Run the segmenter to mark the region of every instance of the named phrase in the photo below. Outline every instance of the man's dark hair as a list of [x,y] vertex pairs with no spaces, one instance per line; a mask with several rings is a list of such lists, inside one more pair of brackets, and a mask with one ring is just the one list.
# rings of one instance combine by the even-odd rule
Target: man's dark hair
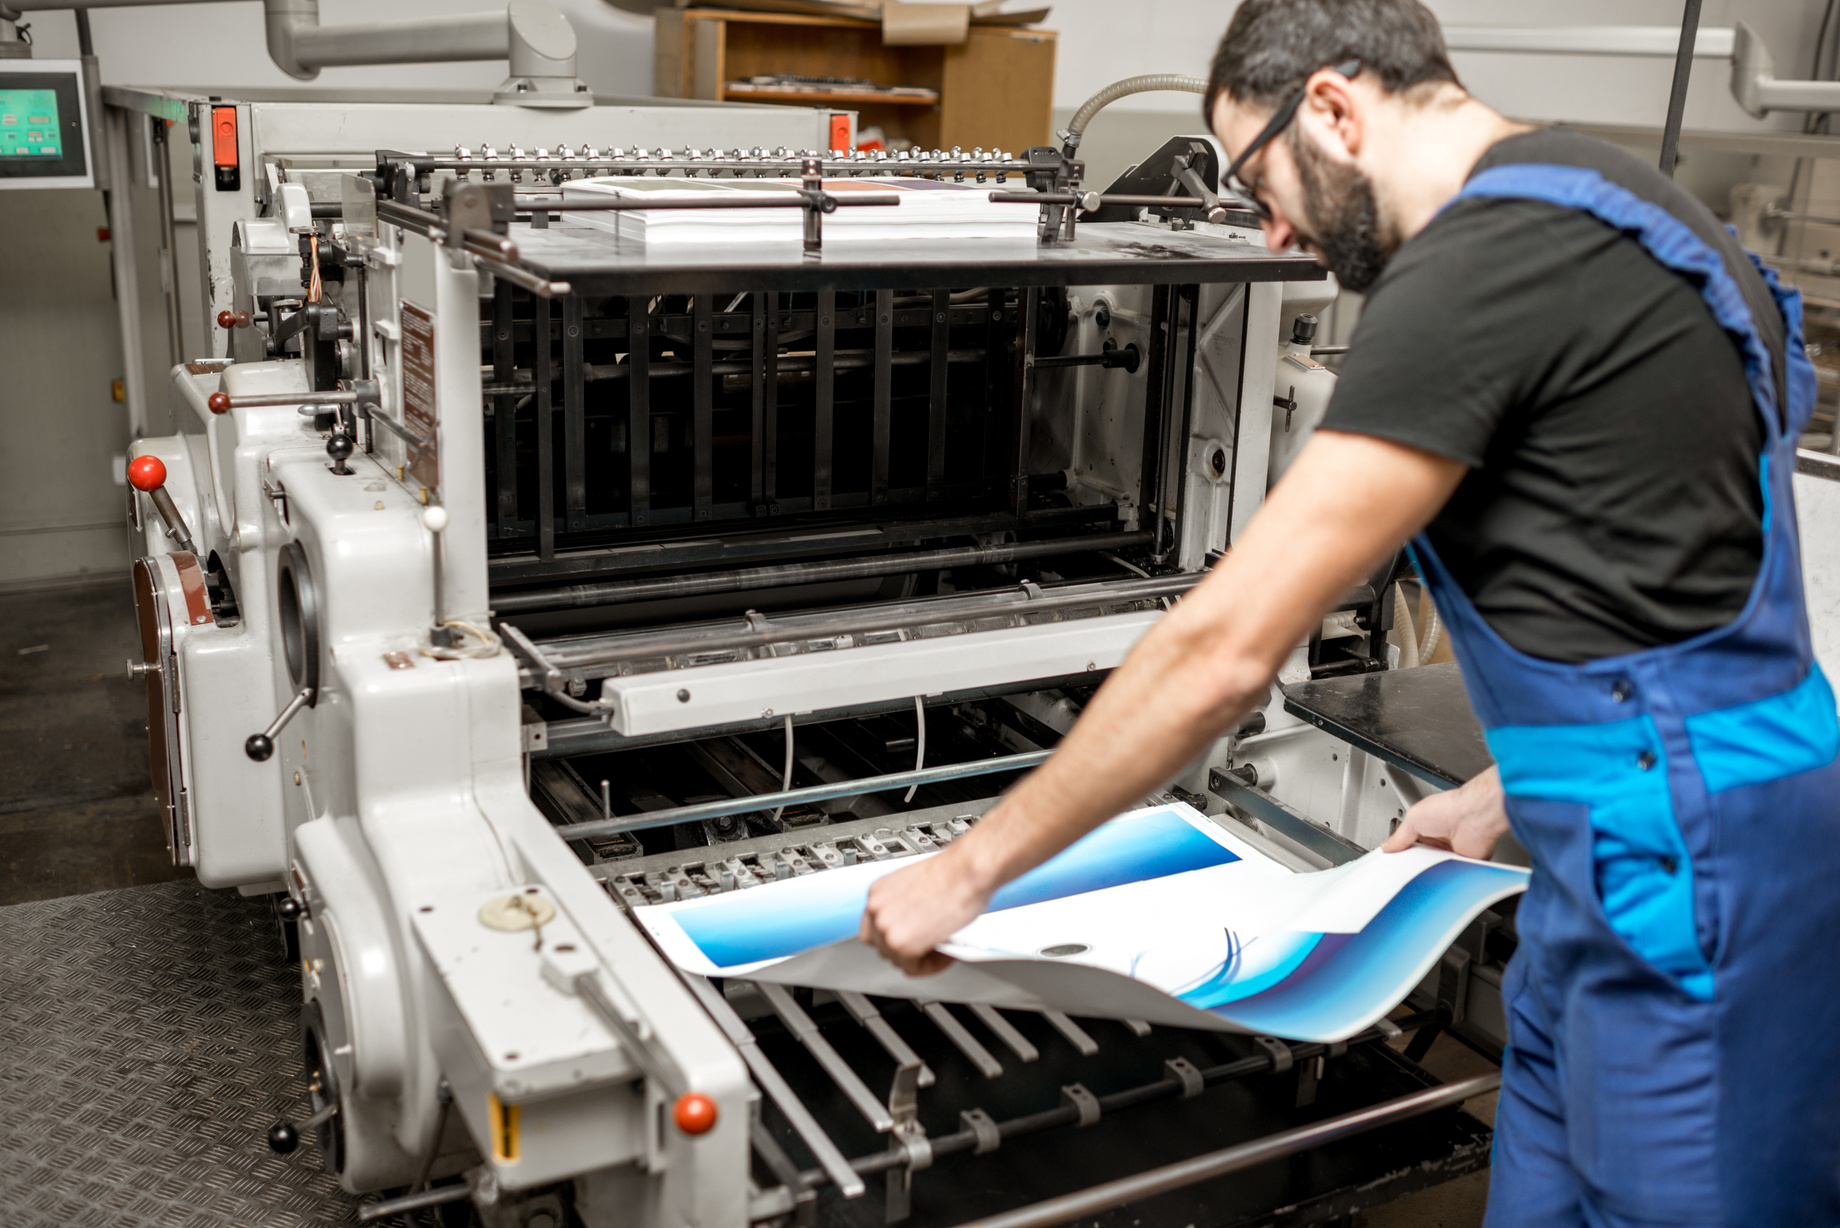
[[1437,18],[1417,0],[1247,0],[1237,9],[1212,61],[1203,112],[1210,121],[1219,96],[1271,110],[1316,71],[1354,58],[1385,90],[1396,94],[1428,82],[1460,83],[1450,62]]

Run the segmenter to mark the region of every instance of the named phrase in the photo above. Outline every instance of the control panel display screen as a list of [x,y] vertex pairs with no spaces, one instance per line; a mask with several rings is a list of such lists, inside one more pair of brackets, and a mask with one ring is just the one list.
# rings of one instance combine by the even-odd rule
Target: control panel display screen
[[30,89],[8,88],[0,80],[0,158],[62,158],[63,154],[57,90],[52,89]]
[[94,186],[86,140],[82,69],[80,62],[0,59],[0,189],[85,188]]

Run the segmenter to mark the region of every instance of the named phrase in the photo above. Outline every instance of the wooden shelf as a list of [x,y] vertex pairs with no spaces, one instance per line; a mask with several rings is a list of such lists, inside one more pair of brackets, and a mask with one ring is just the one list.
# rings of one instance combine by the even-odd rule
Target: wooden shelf
[[[1056,32],[1026,27],[971,26],[965,44],[939,46],[884,46],[879,24],[849,19],[714,9],[660,8],[655,17],[654,89],[658,96],[805,106],[831,106],[857,111],[859,127],[879,126],[890,140],[910,140],[920,148],[998,148],[1014,152],[1050,142]],[[731,82],[780,73],[817,77],[845,77],[933,90],[939,97],[935,104],[890,95],[731,93],[726,87]]]
[[848,105],[937,106],[941,100],[938,93],[932,90],[903,94],[877,90],[825,89],[797,89],[766,87],[750,87],[738,82],[731,82],[723,87],[722,100],[751,102],[818,106],[823,105]]

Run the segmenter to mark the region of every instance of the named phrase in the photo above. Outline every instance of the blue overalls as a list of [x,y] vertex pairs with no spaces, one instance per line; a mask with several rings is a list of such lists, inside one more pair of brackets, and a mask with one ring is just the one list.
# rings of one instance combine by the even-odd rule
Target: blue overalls
[[1764,553],[1749,601],[1730,624],[1675,644],[1572,666],[1519,653],[1486,624],[1421,534],[1414,553],[1446,624],[1502,779],[1513,829],[1534,857],[1534,874],[1517,916],[1520,945],[1502,987],[1510,1021],[1487,1225],[1733,1225],[1790,1228],[1840,1226],[1840,730],[1834,694],[1811,652],[1792,489],[1795,440],[1813,407],[1816,383],[1803,347],[1800,298],[1763,270],[1786,331],[1787,413],[1779,415],[1772,358],[1721,255],[1674,216],[1587,168],[1507,164],[1477,174],[1459,196],[1531,198],[1584,211],[1639,241],[1655,259],[1695,284],[1721,326],[1740,343],[1755,405],[1763,421]]

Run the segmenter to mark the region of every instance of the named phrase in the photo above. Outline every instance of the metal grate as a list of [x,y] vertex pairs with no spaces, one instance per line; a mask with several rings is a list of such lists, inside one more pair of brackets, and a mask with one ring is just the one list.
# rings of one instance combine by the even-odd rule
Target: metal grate
[[166,1228],[288,1228],[356,1224],[355,1204],[321,1168],[312,1147],[281,1158],[265,1148],[265,1129],[302,1103],[297,974],[283,958],[268,902],[182,882],[124,889],[0,908],[0,1094],[0,1219],[11,1228],[63,1228],[156,1225]]

